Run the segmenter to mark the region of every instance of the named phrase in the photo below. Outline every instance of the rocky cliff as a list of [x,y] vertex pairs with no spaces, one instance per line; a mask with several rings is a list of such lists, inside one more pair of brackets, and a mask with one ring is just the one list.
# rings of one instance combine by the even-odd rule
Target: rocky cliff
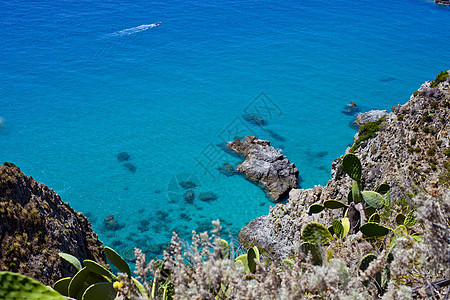
[[[363,173],[362,182],[364,190],[373,190],[377,185],[387,182],[391,187],[392,213],[405,211],[412,208],[411,198],[419,192],[423,192],[438,196],[450,190],[450,78],[443,72],[440,81],[426,82],[410,98],[406,104],[393,107],[391,112],[375,122],[365,123],[354,138],[354,146],[345,150],[354,152],[361,160]],[[313,189],[292,189],[286,204],[278,204],[270,210],[268,215],[259,217],[241,229],[239,240],[246,247],[255,245],[272,257],[285,257],[301,239],[302,227],[309,222],[315,221],[330,226],[336,212],[326,211],[320,214],[308,215],[308,207],[314,203],[321,203],[332,198],[347,203],[347,198],[352,182],[342,169],[341,157],[332,162],[332,178],[325,187],[317,186]]]
[[36,279],[45,284],[51,285],[57,280],[64,277],[75,275],[75,268],[59,257],[57,252],[65,252],[73,255],[81,261],[85,259],[94,260],[104,265],[106,260],[103,251],[103,245],[91,228],[89,221],[80,213],[75,212],[67,203],[62,202],[59,196],[45,185],[37,182],[31,177],[25,176],[18,167],[10,163],[5,163],[0,169],[0,270],[6,270],[20,273]]
[[253,136],[246,137],[229,143],[226,146],[237,153],[244,155],[245,159],[236,169],[244,174],[250,180],[260,183],[267,190],[269,194],[275,201],[280,200],[287,196],[290,190],[298,187],[298,178],[299,172],[293,163],[290,163],[288,159],[284,157],[282,153],[271,146],[269,141],[259,139]]

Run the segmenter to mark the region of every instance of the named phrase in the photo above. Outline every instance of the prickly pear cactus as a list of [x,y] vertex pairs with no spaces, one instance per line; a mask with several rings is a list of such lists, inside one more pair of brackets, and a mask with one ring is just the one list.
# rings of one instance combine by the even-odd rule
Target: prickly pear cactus
[[364,191],[363,193],[362,191],[362,196],[365,202],[370,206],[374,208],[377,208],[382,206],[384,202],[384,199],[382,195],[376,192],[372,191]]
[[331,209],[333,209],[346,208],[347,206],[346,204],[342,202],[337,200],[332,199],[330,200],[326,200],[324,203],[324,207]]
[[39,300],[64,300],[65,298],[60,294],[51,288],[29,277],[20,274],[4,271],[0,272],[0,299],[16,299]]
[[360,227],[360,231],[367,237],[379,237],[384,236],[392,232],[392,229],[389,228],[382,225],[378,223],[372,222],[367,222]]
[[352,200],[354,203],[358,203],[361,202],[361,189],[362,191],[361,183],[358,181],[353,180],[352,183],[351,196]]
[[344,234],[344,227],[340,220],[334,219],[332,223],[334,235],[335,234],[338,238],[342,239]]
[[321,265],[323,264],[323,260],[321,252],[319,246],[315,244],[313,244],[309,242],[305,242],[300,245],[300,249],[306,256],[311,255],[313,265]]
[[325,207],[323,205],[317,204],[312,204],[309,208],[309,212],[310,216],[312,214],[320,213],[323,209],[324,210]]
[[368,221],[368,222],[379,223],[380,223],[380,215],[377,213],[375,213],[371,215]]
[[229,259],[230,257],[230,247],[227,241],[223,239],[220,240],[222,253],[224,257],[224,258]]
[[352,179],[356,181],[360,181],[362,173],[362,168],[361,163],[359,159],[355,154],[349,153],[343,157],[343,163],[342,163],[344,170]]
[[306,225],[303,230],[302,237],[305,241],[315,244],[327,245],[333,238],[329,230],[323,225],[319,223],[313,222],[311,222]]

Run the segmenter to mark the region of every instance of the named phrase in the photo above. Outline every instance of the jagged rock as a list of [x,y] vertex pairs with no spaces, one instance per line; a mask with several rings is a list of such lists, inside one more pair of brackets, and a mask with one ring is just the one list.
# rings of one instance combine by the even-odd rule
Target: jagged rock
[[356,114],[360,111],[359,107],[357,106],[355,102],[351,101],[353,102],[351,102],[343,108],[342,113],[352,116]]
[[121,227],[116,219],[115,220],[113,215],[108,215],[110,216],[105,217],[104,221],[104,225],[105,229],[115,231],[121,228]]
[[371,111],[363,113],[360,113],[357,115],[355,123],[360,126],[363,125],[368,122],[374,122],[378,120],[385,115],[387,115],[387,111],[385,110],[371,110]]
[[[410,202],[412,197],[420,191],[425,191],[435,196],[439,196],[450,192],[450,173],[449,146],[446,142],[450,129],[450,81],[441,82],[436,88],[430,88],[429,82],[422,85],[406,104],[398,106],[384,118],[374,137],[361,142],[355,151],[362,163],[362,183],[365,190],[373,190],[380,184],[386,182],[390,185],[390,201],[395,205]],[[313,189],[292,189],[286,204],[278,204],[270,210],[268,215],[257,218],[241,229],[239,240],[246,248],[256,246],[262,249],[261,255],[275,259],[283,258],[297,249],[303,227],[310,222],[318,222],[330,227],[334,218],[342,218],[342,210],[325,210],[318,214],[308,215],[308,207],[314,203],[323,204],[325,200],[334,199],[347,203],[347,198],[353,180],[343,172],[341,157],[332,162],[331,178],[325,187],[317,186]],[[385,219],[393,223],[382,224],[396,229],[395,216],[396,210],[387,210],[386,214],[393,214]],[[357,221],[358,215],[348,216]],[[245,148],[239,145],[240,150]]]
[[298,183],[298,170],[293,163],[290,163],[280,152],[270,145],[270,141],[260,140],[252,136],[246,136],[248,137],[228,143],[227,147],[236,152],[244,155],[245,161],[238,166],[236,169],[246,175],[249,179],[262,184],[268,191],[271,197],[275,200],[279,200],[286,196],[290,190],[297,187]]
[[74,255],[81,261],[85,259],[94,260],[106,266],[103,245],[91,228],[91,225],[84,215],[76,212],[66,203],[62,202],[59,196],[45,185],[37,182],[31,177],[26,177],[15,164],[5,163],[0,169],[0,269],[20,273],[31,277],[50,286],[57,280],[64,277],[73,276],[76,272],[75,268],[58,256],[59,251]]

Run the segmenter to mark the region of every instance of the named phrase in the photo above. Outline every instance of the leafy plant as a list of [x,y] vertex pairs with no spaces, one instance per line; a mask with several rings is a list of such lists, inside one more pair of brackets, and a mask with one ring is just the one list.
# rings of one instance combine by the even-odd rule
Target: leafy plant
[[[54,284],[54,289],[64,296],[82,300],[99,299],[115,299],[123,283],[119,282],[119,278],[106,268],[94,261],[87,259],[83,261],[84,267],[76,257],[66,253],[60,253],[59,255],[74,266],[79,271],[72,277],[62,278]],[[109,247],[105,247],[104,250],[107,259],[122,272],[126,274],[141,297],[149,299],[144,287],[138,280],[131,276],[131,272],[130,268],[123,258],[119,254]],[[131,295],[123,295],[128,298]]]

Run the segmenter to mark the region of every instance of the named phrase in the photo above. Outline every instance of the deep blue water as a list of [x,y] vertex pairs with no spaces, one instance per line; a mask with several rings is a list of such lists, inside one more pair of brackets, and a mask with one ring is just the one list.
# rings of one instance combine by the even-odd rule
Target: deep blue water
[[[253,134],[272,141],[299,168],[302,179],[301,187],[310,188],[317,184],[325,185],[329,179],[332,160],[343,154],[356,131],[348,125],[354,118],[342,113],[343,107],[352,100],[363,110],[385,109],[408,100],[410,95],[426,80],[432,80],[439,71],[450,68],[450,39],[444,25],[450,23],[450,9],[424,0],[298,1],[143,1],[139,0],[103,1],[8,1],[0,0],[0,119],[0,160],[15,163],[27,174],[51,187],[76,210],[86,213],[103,242],[124,254],[136,245],[152,254],[159,252],[175,230],[187,238],[192,230],[203,231],[209,228],[210,220],[220,218],[233,234],[255,217],[267,213],[270,202],[259,187],[238,176],[227,177],[216,170],[223,163],[235,164],[239,159],[224,152],[220,146],[238,136]],[[196,183],[194,204],[183,200],[184,189],[177,183],[188,179]],[[265,118],[268,124],[260,127],[248,123],[242,118],[249,112]],[[123,228],[113,232],[104,228],[103,219],[111,214]],[[214,192],[218,198],[209,202],[199,201],[200,192]],[[119,162],[116,155],[127,151],[130,161]],[[127,162],[137,167],[134,173],[124,166]],[[145,26],[162,21],[160,27]]]

